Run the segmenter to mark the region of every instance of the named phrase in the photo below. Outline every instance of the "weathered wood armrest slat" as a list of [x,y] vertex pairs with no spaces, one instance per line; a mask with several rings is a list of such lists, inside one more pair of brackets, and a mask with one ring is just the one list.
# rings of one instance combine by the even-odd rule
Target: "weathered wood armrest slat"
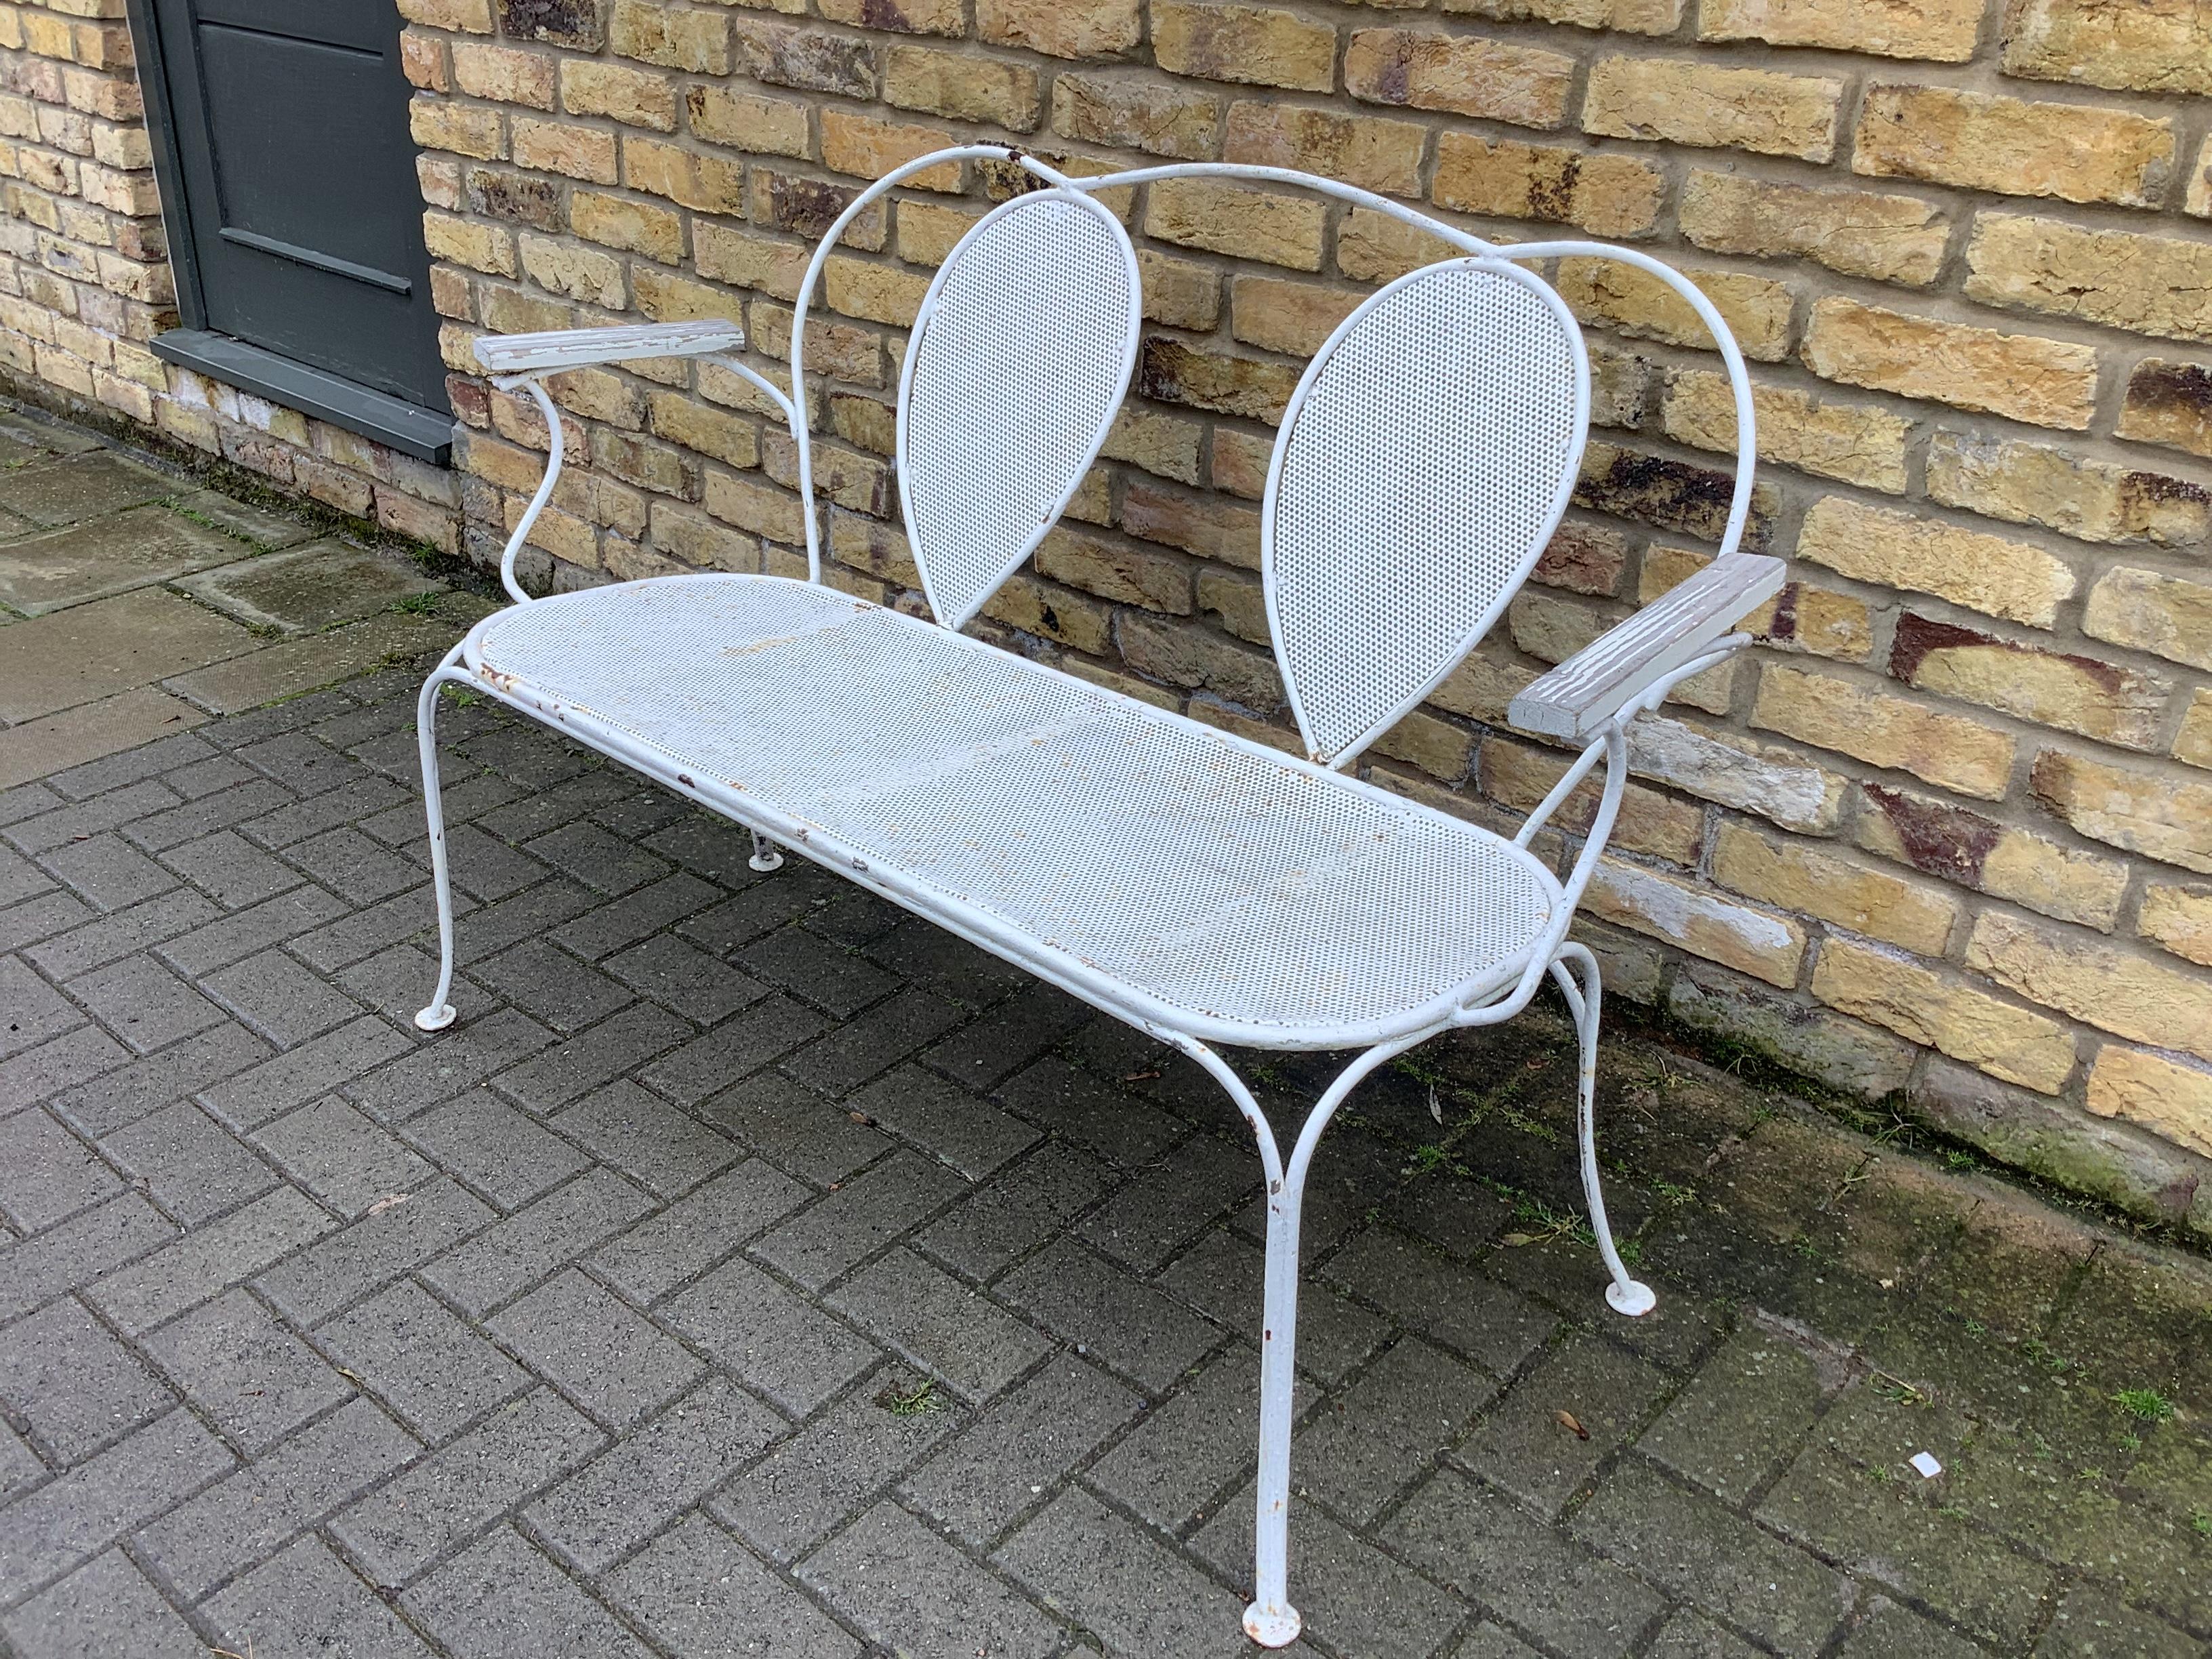
[[1525,688],[1509,705],[1508,720],[1521,730],[1572,741],[1585,740],[1645,690],[1704,653],[1747,614],[1782,590],[1786,569],[1781,559],[1734,552],[1713,562]]
[[663,324],[627,325],[591,329],[483,337],[476,342],[476,356],[485,369],[495,374],[506,375],[664,356],[692,356],[743,349],[744,331],[737,324],[719,319]]

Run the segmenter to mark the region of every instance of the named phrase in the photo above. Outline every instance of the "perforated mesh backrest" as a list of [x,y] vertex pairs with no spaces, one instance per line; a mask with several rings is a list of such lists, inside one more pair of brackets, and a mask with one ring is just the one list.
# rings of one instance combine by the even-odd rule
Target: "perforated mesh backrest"
[[1530,273],[1502,262],[1468,258],[1421,269],[1373,295],[1317,353],[1291,402],[1277,447],[1263,511],[1262,555],[1275,650],[1312,757],[1328,763],[1355,752],[1437,684],[1485,632],[1528,573],[1562,514],[1580,461],[1588,422],[1588,366],[1577,327],[1554,293]]
[[1119,222],[1096,201],[1061,190],[1019,197],[986,216],[961,240],[931,287],[911,344],[899,403],[900,488],[908,533],[933,613],[947,627],[959,628],[1035,548],[1064,507],[1096,456],[1119,407],[1135,357],[1139,305],[1133,252]]

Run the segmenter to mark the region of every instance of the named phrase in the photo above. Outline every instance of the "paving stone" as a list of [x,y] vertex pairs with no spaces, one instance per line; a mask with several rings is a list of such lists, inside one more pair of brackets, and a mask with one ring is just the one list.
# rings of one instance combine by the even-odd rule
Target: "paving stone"
[[161,1513],[231,1466],[232,1456],[188,1412],[174,1410],[0,1511],[0,1604],[15,1601],[88,1559],[148,1520]]
[[344,1656],[344,1659],[427,1659],[430,1650],[388,1605],[343,1565],[319,1538],[310,1534],[240,1579],[207,1603],[204,1613],[232,1653],[288,1654]]
[[1820,1654],[1853,1604],[1854,1589],[1844,1576],[1769,1537],[1710,1499],[1681,1491],[1647,1468],[1632,1462],[1615,1470],[1575,1518],[1574,1531],[1604,1553],[1685,1599],[1693,1599],[1788,1656]]
[[0,1211],[18,1230],[38,1232],[118,1191],[122,1182],[91,1149],[45,1111],[27,1109],[0,1121]]
[[[1248,1339],[1261,1329],[1263,1316],[1264,1249],[1225,1229],[1215,1228],[1182,1252],[1153,1281],[1228,1330]],[[1330,1285],[1310,1279],[1301,1286],[1296,1336],[1297,1358],[1300,1370],[1328,1384],[1337,1383],[1391,1338],[1391,1325]]]
[[1644,1454],[1732,1503],[1740,1503],[1759,1489],[1796,1451],[1817,1416],[1823,1390],[1815,1364],[1802,1348],[1754,1327],[1733,1334],[1638,1443]]
[[680,1659],[857,1659],[860,1644],[707,1518],[695,1514],[606,1577],[603,1592]]
[[358,905],[374,902],[407,890],[421,883],[424,873],[408,860],[387,852],[357,830],[343,825],[284,846],[286,860],[318,884]]
[[445,584],[388,551],[331,541],[319,541],[184,579],[179,585],[208,605],[250,624],[296,635],[362,619],[406,597],[441,592]]
[[61,1299],[0,1332],[0,1395],[50,1459],[63,1467],[81,1462],[95,1450],[175,1405],[175,1397],[147,1367],[72,1299]]
[[785,1430],[778,1416],[723,1378],[715,1377],[635,1430],[576,1474],[530,1504],[523,1513],[529,1525],[579,1571],[602,1572],[674,1516],[700,1501]]
[[[395,944],[427,933],[434,927],[434,909],[425,906],[421,895],[410,893],[358,909],[340,906],[341,914],[335,920],[300,934],[289,943],[292,952],[317,972],[333,975]],[[461,923],[462,931],[473,931],[474,917],[480,914],[464,896],[455,896],[455,915],[469,919]]]
[[1075,1233],[1096,1249],[1149,1276],[1175,1256],[1178,1247],[1262,1184],[1261,1163],[1249,1149],[1236,1147],[1199,1135],[1179,1146],[1160,1167],[1144,1170],[1083,1220]]
[[55,889],[0,911],[0,951],[12,951],[42,942],[80,927],[92,919],[96,913],[73,895]]
[[128,1191],[36,1237],[0,1248],[0,1322],[13,1318],[59,1295],[89,1283],[123,1263],[148,1254],[178,1236],[179,1229],[137,1193]]
[[165,738],[118,754],[53,774],[45,781],[51,789],[70,800],[81,800],[165,774],[190,775],[195,766],[223,760],[222,755],[198,732],[185,732]]
[[814,1554],[799,1570],[799,1577],[878,1644],[920,1659],[967,1659],[977,1652],[1040,1659],[1060,1650],[1060,1627],[976,1564],[895,1506],[881,1503]]
[[0,847],[0,904],[12,904],[21,899],[52,890],[54,884],[52,878],[27,859]]
[[775,1073],[763,1072],[741,1081],[694,1108],[701,1116],[781,1169],[823,1188],[842,1181],[881,1158],[895,1143],[841,1103],[829,1102],[805,1086]]
[[[1671,1615],[1647,1653],[1647,1659],[1755,1659],[1763,1651],[1709,1619],[1688,1609],[1680,1609]],[[1939,1650],[1929,1659],[1944,1659]]]
[[[5,837],[22,851],[35,855],[113,830],[130,828],[180,803],[177,793],[143,772],[135,777],[119,778],[120,788],[112,784],[94,799],[72,798],[76,804],[64,805],[50,793],[45,799],[51,809],[11,819]],[[118,765],[131,757],[120,755],[104,765]],[[145,755],[151,750],[133,750],[132,755]]]
[[680,871],[624,895],[620,901],[599,905],[557,927],[547,935],[553,943],[594,963],[655,936],[662,930],[720,899],[721,889]]
[[648,1004],[636,1004],[498,1075],[495,1086],[530,1110],[548,1114],[623,1076],[689,1037],[694,1029],[677,1017]]
[[25,1659],[107,1659],[107,1656],[127,1655],[131,1659],[204,1659],[205,1646],[131,1561],[119,1551],[109,1550],[34,1598],[0,1622],[15,1652]]
[[711,1024],[771,994],[769,987],[732,968],[675,936],[659,934],[606,960],[605,971],[635,991],[698,1024]]
[[379,1121],[398,1122],[473,1087],[522,1057],[538,1051],[553,1040],[552,1033],[515,1010],[502,1010],[441,1033],[404,1057],[343,1085],[343,1092]]
[[353,1394],[352,1387],[242,1290],[230,1291],[149,1335],[144,1345],[177,1386],[249,1455],[265,1449],[307,1420]]
[[849,1105],[927,1153],[944,1162],[970,1182],[981,1180],[1036,1143],[1039,1137],[1035,1128],[920,1067],[904,1065],[849,1099]]
[[1398,1556],[1565,1654],[1589,1656],[1629,1653],[1667,1604],[1638,1581],[1543,1528],[1510,1499],[1452,1472],[1442,1472],[1427,1482],[1382,1529],[1382,1539]]
[[0,1504],[43,1480],[47,1473],[46,1466],[10,1426],[0,1421]]
[[278,782],[303,799],[343,785],[362,781],[369,775],[360,763],[322,744],[305,732],[292,731],[233,749],[233,757]]
[[563,1272],[489,1321],[488,1327],[542,1377],[553,1382],[606,1427],[618,1431],[629,1428],[683,1391],[704,1369],[700,1360],[605,1290],[574,1269]]
[[1142,1410],[1142,1397],[1097,1367],[1063,1354],[990,1405],[972,1424],[907,1478],[899,1490],[969,1544],[982,1547],[1041,1501],[1040,1496]]
[[227,830],[173,847],[162,854],[161,862],[230,910],[250,907],[300,884],[301,876],[288,865]]
[[956,1173],[902,1148],[848,1182],[752,1245],[750,1253],[811,1289],[820,1289],[958,1195],[965,1187]]
[[1432,1468],[1440,1454],[1458,1440],[1467,1422],[1497,1393],[1496,1384],[1465,1362],[1414,1337],[1399,1340],[1354,1382],[1314,1415],[1293,1440],[1292,1461],[1297,1489],[1326,1504],[1333,1512],[1362,1524],[1370,1524],[1391,1500]]
[[102,1278],[88,1291],[88,1297],[129,1335],[145,1331],[233,1285],[250,1278],[292,1250],[319,1237],[336,1224],[331,1217],[294,1188],[281,1188],[243,1208],[200,1227],[137,1263]]
[[531,1376],[417,1285],[404,1282],[318,1328],[315,1340],[329,1359],[375,1393],[415,1433],[434,1443],[443,1442],[490,1409],[531,1385]]
[[[1000,1097],[1019,1115],[1075,1144],[1128,1169],[1156,1164],[1189,1132],[1182,1122],[1057,1058],[1048,1058],[1030,1067],[1000,1088]],[[942,1062],[942,1044],[924,1057],[929,1063],[957,1077],[963,1068]],[[978,1026],[973,1025],[947,1042],[964,1042]]]
[[727,886],[830,885],[830,880],[811,867],[793,860],[783,875],[772,881],[764,880],[748,867],[753,845],[749,833],[727,820],[709,812],[693,811],[642,837],[649,847],[688,870]]
[[669,1055],[638,1073],[642,1083],[681,1104],[693,1105],[757,1070],[822,1031],[824,1023],[819,1015],[786,997],[771,994],[730,1018],[705,1035],[684,1042]]
[[253,1137],[255,1144],[291,1178],[341,1215],[354,1217],[386,1197],[411,1189],[433,1173],[429,1164],[342,1100],[332,1096],[298,1109],[266,1126]]
[[979,1404],[997,1394],[1050,1351],[1053,1344],[975,1291],[904,1249],[895,1249],[857,1273],[824,1302],[972,1404]]
[[180,1101],[151,1113],[100,1140],[100,1151],[141,1184],[164,1209],[190,1227],[240,1205],[279,1184],[275,1172],[190,1102]]
[[40,866],[103,913],[113,912],[178,886],[178,877],[112,834],[104,834],[64,845],[42,856]]
[[10,1054],[33,1047],[83,1023],[83,1016],[69,1000],[44,982],[20,960],[0,957],[0,1007],[7,1011],[6,1024],[0,1028],[0,1055]]
[[313,884],[301,884],[277,896],[195,928],[155,947],[157,957],[175,970],[191,976],[204,975],[273,945],[296,939],[348,913],[345,902]]
[[1511,1373],[1550,1338],[1559,1322],[1537,1305],[1480,1276],[1457,1269],[1410,1241],[1378,1228],[1358,1237],[1323,1269],[1327,1277],[1384,1310],[1403,1323],[1468,1355],[1499,1376]]
[[[294,803],[289,792],[266,779],[258,779],[175,805],[167,811],[137,818],[122,827],[125,837],[143,851],[157,854],[174,847],[226,829],[279,818]],[[320,802],[313,810],[325,814],[334,809]]]
[[147,956],[133,956],[70,981],[69,991],[114,1034],[139,1054],[147,1054],[224,1020],[222,1011]]
[[915,1391],[912,1378],[893,1370],[878,1373],[872,1386],[848,1396],[774,1448],[708,1503],[709,1512],[773,1559],[787,1564],[866,1506],[872,1498],[967,1422],[965,1411],[939,1396],[925,1395],[917,1407],[893,1410],[897,1396]]
[[[1592,1335],[1573,1334],[1506,1393],[1458,1454],[1472,1470],[1512,1493],[1547,1518],[1555,1519],[1601,1464],[1635,1431],[1669,1386],[1664,1375]],[[1580,1434],[1559,1419],[1561,1411],[1573,1418]]]
[[829,1094],[843,1094],[862,1085],[949,1030],[967,1017],[966,1012],[945,998],[908,987],[844,1022],[783,1062],[785,1070],[815,1088]]
[[597,1249],[589,1259],[595,1272],[636,1302],[652,1303],[735,1253],[749,1240],[813,1195],[809,1189],[761,1160],[750,1160],[721,1175]]
[[[293,1534],[321,1522],[416,1455],[420,1446],[370,1401],[357,1397],[155,1522],[137,1535],[146,1557],[183,1597],[196,1601],[241,1568],[266,1556]],[[289,1583],[292,1568],[275,1576]],[[273,1615],[275,1609],[264,1604],[256,1609]]]
[[490,1222],[496,1212],[451,1180],[441,1177],[431,1180],[401,1203],[370,1210],[349,1224],[295,1255],[254,1280],[255,1287],[294,1322],[309,1327],[366,1297]]
[[1064,1492],[995,1553],[994,1559],[1049,1607],[1102,1638],[1111,1653],[1227,1656],[1250,1652],[1241,1626],[1243,1601],[1218,1586],[1158,1540],[1083,1492]]
[[870,1370],[881,1357],[875,1347],[790,1291],[750,1263],[738,1259],[726,1263],[667,1304],[666,1320],[728,1369],[793,1418],[804,1417]]
[[[97,449],[0,477],[0,505],[45,528],[103,516],[178,492],[179,481],[125,459],[110,450]],[[31,567],[40,568],[45,562],[34,556]]]
[[2050,1570],[2027,1559],[1959,1519],[1927,1509],[1897,1480],[1879,1486],[1817,1445],[1797,1460],[1759,1507],[1756,1518],[1784,1535],[1903,1593],[2017,1652],[2041,1620],[2041,1602],[2053,1585]]
[[1056,1241],[1007,1274],[995,1287],[1004,1299],[1155,1394],[1166,1391],[1218,1342],[1215,1331],[1162,1292],[1137,1280],[1084,1248],[1063,1239]]
[[[925,1052],[925,1062],[969,1087],[988,1088],[1000,1084],[1088,1018],[1089,1009],[1068,994],[1024,978],[1021,988],[980,1018]],[[1060,1079],[1048,1066],[1048,1077],[1031,1080],[1020,1095],[1008,1094],[1018,1109],[1024,1109],[1031,1096],[1048,1097]]]
[[1453,1659],[1542,1659],[1537,1651],[1495,1623],[1486,1621],[1477,1626],[1454,1653]]
[[1057,1231],[1108,1190],[1109,1173],[1096,1158],[1057,1142],[1048,1142],[981,1185],[915,1235],[915,1243],[921,1250],[959,1272],[980,1279],[992,1279],[1042,1238]]
[[579,745],[564,743],[535,724],[509,719],[501,712],[499,723],[468,738],[462,752],[471,763],[491,768],[523,787],[514,803],[484,816],[484,827],[509,842],[525,842],[577,822],[592,809],[627,797],[635,788],[629,775]]
[[748,944],[734,953],[732,960],[750,975],[801,997],[842,1020],[879,1000],[898,987],[896,979],[857,953],[842,948],[799,927],[787,926]]
[[130,1060],[129,1051],[99,1029],[85,1024],[15,1055],[0,1073],[0,1115],[9,1114],[70,1090],[77,1084],[113,1072]]
[[578,1031],[635,1000],[632,993],[612,977],[586,965],[543,940],[531,939],[472,965],[471,975],[537,1018],[564,1035]]
[[499,1408],[484,1422],[343,1511],[331,1524],[331,1531],[374,1586],[399,1586],[445,1552],[481,1530],[519,1502],[580,1467],[606,1443],[599,1430],[550,1389],[541,1388]]
[[610,1613],[509,1528],[502,1528],[441,1567],[402,1598],[402,1604],[458,1659],[503,1659],[526,1653],[548,1659],[650,1659],[649,1650]]
[[357,1003],[279,951],[263,952],[207,976],[201,982],[205,990],[254,1030],[282,1048],[291,1048],[360,1016],[362,1010]]
[[831,896],[846,884],[822,872],[792,865],[771,879],[757,880],[748,875],[743,884],[726,875],[712,878],[725,885],[743,887],[736,895],[695,913],[678,924],[674,931],[718,958],[727,959],[744,945],[830,902]]
[[100,969],[218,919],[222,913],[210,900],[197,893],[179,888],[25,948],[21,954],[43,973],[63,982],[73,982]]
[[680,1195],[744,1156],[726,1137],[682,1114],[628,1079],[621,1079],[560,1113],[551,1122],[562,1133],[663,1198]]
[[[338,986],[356,1001],[402,1030],[412,1031],[414,1016],[422,1009],[439,979],[439,964],[434,945],[428,950],[418,943],[391,945],[341,970],[336,976]],[[465,1006],[478,1016],[501,1000],[467,974],[457,974],[448,990],[447,1002],[458,1009]]]
[[[1974,1659],[1985,1650],[1975,1644],[1884,1598],[1876,1597],[1866,1619],[1837,1651],[1840,1659]],[[2152,1650],[2130,1647],[2129,1654],[2142,1654]]]
[[[1213,1497],[1249,1474],[1256,1463],[1259,1410],[1259,1365],[1256,1356],[1240,1349],[1218,1356],[1150,1413],[1091,1467],[1085,1478],[1089,1485],[1163,1530],[1175,1533],[1213,1511]],[[1311,1401],[1294,1397],[1293,1413],[1301,1414]]]
[[610,1170],[594,1170],[502,1219],[422,1270],[422,1277],[470,1316],[476,1318],[546,1277],[561,1266],[640,1218],[653,1206],[644,1194]]
[[189,1038],[161,1053],[105,1073],[95,1082],[67,1090],[55,1099],[55,1109],[82,1133],[101,1137],[141,1119],[159,1108],[222,1082],[265,1060],[272,1052],[269,1045],[240,1026],[226,1023]]
[[574,823],[528,842],[531,854],[601,892],[618,896],[671,873],[667,863],[594,823]]
[[[1464,1604],[1317,1510],[1294,1499],[1290,1523],[1295,1540],[1294,1601],[1308,1632],[1340,1650],[1382,1659],[1427,1659],[1444,1650],[1468,1613]],[[1248,1583],[1253,1577],[1255,1500],[1253,1486],[1247,1481],[1191,1540],[1191,1549],[1236,1583]]]
[[[2185,1633],[2142,1612],[2126,1607],[2103,1591],[2078,1584],[2069,1591],[2034,1650],[2034,1659],[2187,1659],[2202,1652],[2200,1645]],[[1893,1650],[1886,1650],[1878,1639],[1863,1651],[1846,1644],[1850,1659],[1884,1659],[1893,1650],[1902,1659],[1949,1659],[1939,1647],[1911,1639],[1922,1632],[1900,1632],[1901,1639]],[[1905,1621],[1893,1618],[1890,1624],[1901,1626]]]
[[468,1182],[504,1210],[518,1209],[592,1164],[588,1154],[483,1089],[474,1089],[446,1104],[408,1121],[406,1135],[447,1171]]
[[[246,1069],[242,1064],[220,1075],[228,1080],[192,1084],[191,1090],[204,1106],[234,1131],[250,1132],[410,1049],[410,1040],[381,1021],[365,1016],[289,1052]],[[257,1059],[270,1054],[269,1046],[256,1040],[252,1049]]]

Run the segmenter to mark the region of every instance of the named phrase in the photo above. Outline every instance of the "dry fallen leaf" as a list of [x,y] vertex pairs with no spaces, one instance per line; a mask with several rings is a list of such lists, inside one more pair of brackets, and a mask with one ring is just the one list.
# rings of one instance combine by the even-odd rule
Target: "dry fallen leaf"
[[387,1194],[373,1203],[364,1212],[365,1216],[376,1216],[409,1201],[410,1194],[402,1193]]
[[1518,1248],[1534,1242],[1532,1235],[1517,1231],[1504,1234],[1499,1241],[1505,1247]]
[[1554,1411],[1555,1420],[1563,1427],[1574,1434],[1579,1438],[1586,1441],[1590,1438],[1589,1431],[1573,1413],[1563,1409]]
[[1158,1079],[1162,1074],[1158,1069],[1137,1072],[1125,1076],[1121,1081],[1129,1082]]

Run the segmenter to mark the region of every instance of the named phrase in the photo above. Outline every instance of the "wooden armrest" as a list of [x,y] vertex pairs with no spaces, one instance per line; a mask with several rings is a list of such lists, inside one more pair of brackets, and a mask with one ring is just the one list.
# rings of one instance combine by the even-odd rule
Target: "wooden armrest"
[[1715,561],[1533,683],[1512,700],[1507,715],[1511,724],[1525,731],[1576,742],[1586,738],[1656,682],[1698,657],[1733,629],[1739,620],[1779,592],[1785,580],[1785,566],[1778,558],[1738,552]]
[[743,349],[744,333],[738,324],[711,319],[664,324],[635,325],[479,337],[475,345],[476,360],[489,373],[505,375],[661,356],[692,356]]

